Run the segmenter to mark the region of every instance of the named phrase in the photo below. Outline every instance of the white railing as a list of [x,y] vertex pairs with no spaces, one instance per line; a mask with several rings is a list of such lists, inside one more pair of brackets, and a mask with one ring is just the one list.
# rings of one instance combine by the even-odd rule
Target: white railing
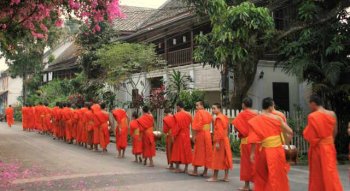
[[[224,114],[230,119],[229,130],[230,133],[234,140],[239,140],[238,135],[238,133],[234,131],[234,127],[231,123],[232,120],[241,112],[240,110],[228,109],[223,109],[223,114]],[[308,144],[303,137],[299,135],[295,135],[292,140],[291,143],[292,145],[296,145],[299,151],[299,153],[307,153],[309,146]],[[165,109],[157,109],[157,110],[153,112],[153,113],[155,120],[155,125],[154,130],[158,131],[162,131],[163,126],[164,110]],[[132,112],[137,110],[135,109],[128,109],[127,112],[129,117],[131,117]],[[286,116],[287,118],[291,117],[289,112],[283,112]],[[193,117],[195,113],[195,110],[191,110],[190,113],[191,113]],[[206,110],[211,113],[212,109],[211,108],[207,108]],[[211,130],[213,130],[212,123],[211,125]]]

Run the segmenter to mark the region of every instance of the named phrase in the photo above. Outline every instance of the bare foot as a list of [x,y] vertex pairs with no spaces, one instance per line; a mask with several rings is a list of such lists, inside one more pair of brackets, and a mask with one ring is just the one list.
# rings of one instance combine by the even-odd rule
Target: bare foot
[[175,173],[183,173],[186,172],[180,169],[176,169],[172,171]]
[[210,178],[205,181],[209,182],[215,182],[219,181],[215,178]]
[[240,191],[250,191],[251,189],[244,187],[237,189]]
[[205,178],[209,178],[208,174],[207,173],[203,174],[205,173],[201,174],[200,175],[200,176]]
[[227,182],[229,182],[229,179],[227,178],[223,178],[225,179],[221,179],[220,181]]
[[147,165],[147,167],[154,167],[153,163],[152,165]]
[[193,176],[198,176],[198,173],[193,172],[189,172],[188,175]]

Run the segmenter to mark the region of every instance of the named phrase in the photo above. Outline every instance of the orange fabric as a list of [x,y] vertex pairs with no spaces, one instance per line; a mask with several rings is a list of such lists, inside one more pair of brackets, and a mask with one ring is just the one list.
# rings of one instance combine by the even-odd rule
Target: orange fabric
[[22,126],[23,130],[29,129],[28,128],[28,107],[24,107],[26,106],[22,107]]
[[126,148],[127,147],[127,143],[128,125],[128,120],[126,111],[122,109],[114,109],[112,113],[114,117],[117,122],[116,131],[116,144],[117,150],[121,150]]
[[73,115],[72,126],[72,135],[73,139],[77,140],[78,133],[78,129],[77,125],[78,127],[79,116],[78,112],[80,112],[76,109],[74,110],[72,110]]
[[86,108],[82,108],[80,112],[80,116],[82,120],[81,121],[80,126],[81,124],[81,142],[84,143],[88,143],[88,129],[89,123],[88,114],[87,114],[89,110]]
[[[211,168],[215,170],[225,170],[232,169],[233,166],[232,161],[232,155],[231,148],[228,136],[228,132],[229,122],[228,117],[220,113],[216,116],[214,123],[213,150],[212,164]],[[217,145],[219,145],[218,149]]]
[[287,118],[286,118],[285,114],[282,113],[282,112],[275,110],[271,113],[280,117],[281,117],[284,122],[287,122]]
[[107,112],[103,110],[101,111],[99,111],[95,114],[99,122],[99,126],[100,144],[101,148],[106,149],[108,145],[110,142],[110,137],[108,128],[109,116],[108,112]]
[[97,140],[95,139],[94,138],[94,129],[96,128],[95,126],[97,125],[97,121],[96,117],[91,110],[86,110],[85,114],[86,120],[87,137],[87,143],[90,144],[98,144]]
[[100,112],[101,110],[101,108],[99,104],[93,104],[91,107],[91,109],[93,113],[94,122],[93,129],[93,144],[100,144],[100,123],[98,119],[97,118],[96,113]]
[[257,139],[253,138],[253,134],[251,129],[251,125],[248,122],[249,120],[258,115],[257,113],[252,111],[249,109],[245,109],[245,110],[238,114],[238,115],[232,122],[235,128],[235,130],[239,132],[239,136],[242,140],[242,138],[247,138],[248,140],[248,144],[242,144],[242,141],[241,144],[241,156],[240,167],[241,165],[240,172],[240,180],[245,181],[253,181],[254,171],[254,164],[252,164],[250,160],[251,144],[249,143],[253,143],[257,142]]
[[309,191],[315,191],[313,190],[324,191],[342,191],[343,189],[340,181],[338,172],[337,167],[336,150],[334,144],[333,135],[334,129],[336,125],[336,118],[328,114],[321,112],[317,111],[312,113],[308,117],[308,123],[303,133],[304,137],[310,144],[308,155],[309,161]]
[[143,149],[142,150],[143,157],[147,158],[152,157],[156,155],[156,151],[155,144],[154,136],[153,132],[154,120],[153,116],[150,114],[143,114],[137,121],[140,127],[140,129],[142,136],[142,145]]
[[35,111],[33,107],[29,107],[28,110],[28,128],[31,130],[33,130],[35,125]]
[[212,121],[212,117],[210,113],[208,111],[204,110],[197,110],[194,116],[194,118],[192,124],[192,128],[195,132],[195,137],[194,152],[192,165],[195,166],[203,166],[207,168],[210,168],[212,161],[212,142],[210,130],[209,128]]
[[132,146],[132,154],[138,154],[136,155],[142,154],[142,138],[140,132],[140,127],[137,121],[136,120],[132,120],[130,123],[130,134],[132,138],[133,141]]
[[167,161],[169,165],[171,162],[171,157],[173,145],[173,139],[172,128],[173,130],[176,124],[176,123],[175,119],[173,115],[168,115],[163,118],[163,131],[166,135],[166,149]]
[[190,127],[192,119],[192,117],[190,113],[183,111],[179,111],[181,112],[177,112],[174,116],[176,121],[176,124],[172,131],[174,138],[174,140],[172,152],[172,157],[171,161],[174,162],[184,164],[188,164],[192,163],[193,158],[192,153],[191,143],[190,136]]
[[57,137],[59,137],[59,120],[58,113],[59,107],[55,106],[52,110],[52,118],[53,134]]
[[43,112],[44,118],[44,123],[43,123],[45,131],[52,132],[52,128],[51,119],[52,113],[50,112],[52,112],[51,108],[44,106],[46,107],[43,107],[44,114]]
[[[262,147],[256,160],[254,182],[256,191],[289,191],[290,189],[287,175],[288,171],[288,164],[286,161],[285,152],[281,145],[276,147],[268,148]],[[279,120],[263,115],[258,115],[249,121],[252,131],[258,136],[260,140],[265,140],[270,137],[276,136],[280,136],[282,131],[281,127],[281,123]]]
[[69,141],[72,139],[72,112],[70,108],[66,107],[64,109],[63,107],[62,114],[62,118],[64,122],[64,131],[65,129],[64,133],[66,140]]

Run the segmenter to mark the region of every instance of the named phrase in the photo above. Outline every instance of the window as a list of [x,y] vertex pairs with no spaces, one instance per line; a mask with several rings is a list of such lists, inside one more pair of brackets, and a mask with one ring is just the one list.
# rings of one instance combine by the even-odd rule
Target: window
[[274,82],[273,85],[273,98],[275,102],[276,108],[276,109],[286,111],[290,111],[289,102],[289,83],[282,83]]

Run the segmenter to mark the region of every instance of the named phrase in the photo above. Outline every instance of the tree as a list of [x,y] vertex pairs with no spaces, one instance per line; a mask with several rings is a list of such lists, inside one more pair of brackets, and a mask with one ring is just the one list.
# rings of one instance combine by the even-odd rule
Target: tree
[[350,59],[349,55],[350,49],[350,15],[344,6],[346,3],[350,4],[349,1],[324,1],[320,2],[308,1],[301,1],[297,6],[297,17],[295,17],[294,23],[298,23],[299,27],[293,27],[288,31],[294,31],[283,36],[282,41],[278,49],[279,57],[279,63],[283,66],[286,73],[297,76],[300,81],[305,81],[312,84],[313,92],[322,96],[327,108],[334,110],[338,116],[339,132],[338,138],[336,139],[338,151],[346,153],[347,149],[342,142],[347,139],[346,134],[347,124],[350,119],[349,111],[350,109],[349,99],[350,93]]
[[63,23],[62,17],[72,17],[73,15],[84,21],[93,31],[99,31],[100,29],[99,23],[106,20],[112,21],[117,17],[122,15],[119,9],[119,0],[2,0],[0,3],[0,9],[2,10],[0,14],[0,33],[1,51],[13,51],[17,49],[18,41],[24,36],[31,34],[32,38],[43,39],[47,39],[48,35],[48,29],[47,20],[53,20],[56,27],[60,27]]
[[172,70],[172,72],[170,75],[169,81],[167,84],[168,87],[167,88],[166,94],[170,101],[171,105],[171,106],[175,106],[176,104],[180,99],[180,93],[183,91],[189,90],[189,83],[193,81],[192,80],[191,77],[183,74],[180,71]]
[[164,61],[159,58],[156,53],[154,45],[150,45],[133,43],[121,43],[118,42],[110,44],[104,46],[97,51],[97,59],[94,64],[102,67],[105,72],[105,76],[100,76],[106,80],[108,84],[121,91],[125,91],[131,95],[132,95],[132,91],[127,87],[130,86],[132,90],[138,89],[139,84],[145,86],[146,82],[144,82],[141,78],[145,73],[150,71],[153,69],[158,68],[164,65]]
[[253,4],[249,2],[245,2],[232,6],[230,1],[221,0],[203,1],[190,0],[187,2],[194,3],[199,12],[208,16],[212,26],[211,32],[207,34],[197,36],[196,39],[198,45],[194,52],[194,57],[196,61],[218,68],[222,67],[223,76],[223,89],[227,84],[227,77],[229,72],[232,72],[234,79],[234,90],[231,99],[231,105],[235,108],[240,108],[242,99],[246,96],[248,91],[252,84],[257,70],[257,65],[273,36],[274,30],[274,23],[270,12],[267,8],[257,7]]

